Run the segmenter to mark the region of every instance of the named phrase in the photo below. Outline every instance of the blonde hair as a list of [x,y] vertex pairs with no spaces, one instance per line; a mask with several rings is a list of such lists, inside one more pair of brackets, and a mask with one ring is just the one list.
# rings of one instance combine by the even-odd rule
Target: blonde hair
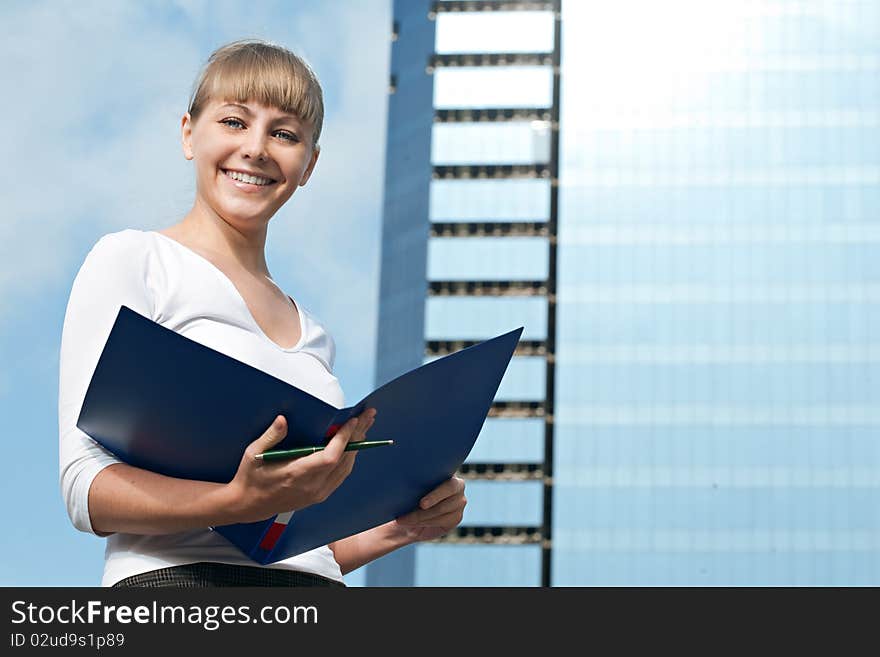
[[324,111],[322,90],[316,75],[305,61],[289,50],[281,46],[257,39],[247,39],[233,42],[220,47],[211,54],[194,87],[188,110],[194,122],[211,100],[228,100],[232,102],[242,102],[253,101],[291,113],[313,126],[312,146],[317,147],[322,127]]

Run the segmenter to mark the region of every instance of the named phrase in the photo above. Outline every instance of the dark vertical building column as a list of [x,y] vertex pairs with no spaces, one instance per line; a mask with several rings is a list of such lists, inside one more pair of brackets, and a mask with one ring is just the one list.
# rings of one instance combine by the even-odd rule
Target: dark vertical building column
[[[388,122],[381,252],[382,257],[378,322],[376,386],[381,385],[401,374],[422,364],[424,351],[424,320],[426,289],[426,265],[429,228],[429,191],[431,176],[431,140],[433,117],[433,77],[425,70],[435,47],[435,22],[429,19],[430,0],[395,0],[393,6],[391,73],[389,84]],[[366,586],[410,586],[414,585],[415,547],[409,546],[367,565]]]
[[551,179],[550,206],[548,221],[549,247],[547,288],[548,310],[547,318],[545,418],[544,474],[542,545],[542,565],[541,582],[544,587],[552,586],[552,526],[554,430],[555,367],[556,345],[557,249],[559,194],[559,146],[561,46],[561,0],[554,0],[553,7],[555,13],[553,63],[553,99],[551,111],[551,143],[549,164]]

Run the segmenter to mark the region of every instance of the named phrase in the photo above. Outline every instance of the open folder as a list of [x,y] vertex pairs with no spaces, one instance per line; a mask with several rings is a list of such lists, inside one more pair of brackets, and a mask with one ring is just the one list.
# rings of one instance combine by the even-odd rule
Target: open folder
[[416,508],[421,497],[454,474],[474,445],[521,334],[522,327],[420,366],[375,390],[354,406],[338,409],[284,381],[179,334],[122,305],[90,382],[76,426],[126,463],[170,476],[226,483],[234,477],[246,446],[263,434],[278,414],[283,414],[289,426],[286,438],[272,449],[324,445],[341,425],[370,406],[378,411],[369,439],[393,439],[394,445],[358,452],[352,473],[324,502],[259,522],[213,528],[259,564],[270,564],[382,524]]

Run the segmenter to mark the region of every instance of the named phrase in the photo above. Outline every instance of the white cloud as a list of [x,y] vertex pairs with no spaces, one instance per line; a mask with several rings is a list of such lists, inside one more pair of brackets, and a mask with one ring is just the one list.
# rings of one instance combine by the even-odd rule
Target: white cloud
[[10,296],[58,284],[79,252],[77,235],[135,225],[148,217],[150,200],[166,198],[170,189],[181,188],[173,166],[174,115],[172,108],[176,99],[169,84],[175,77],[185,86],[181,73],[157,73],[181,68],[179,62],[198,57],[192,45],[146,22],[134,3],[96,3],[91,7],[79,3],[19,4],[0,24],[0,48],[4,61],[16,63],[3,69],[3,88],[17,90],[5,112],[7,128],[0,158],[0,176],[16,184],[5,190],[0,235],[0,256],[4,264],[0,278],[0,300],[4,307]]

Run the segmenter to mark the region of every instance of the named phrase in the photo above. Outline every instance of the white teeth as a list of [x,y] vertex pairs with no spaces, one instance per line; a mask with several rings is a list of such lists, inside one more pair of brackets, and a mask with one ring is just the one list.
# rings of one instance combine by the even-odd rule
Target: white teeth
[[231,178],[243,182],[264,186],[273,183],[271,179],[257,177],[233,171],[224,171],[225,174]]

